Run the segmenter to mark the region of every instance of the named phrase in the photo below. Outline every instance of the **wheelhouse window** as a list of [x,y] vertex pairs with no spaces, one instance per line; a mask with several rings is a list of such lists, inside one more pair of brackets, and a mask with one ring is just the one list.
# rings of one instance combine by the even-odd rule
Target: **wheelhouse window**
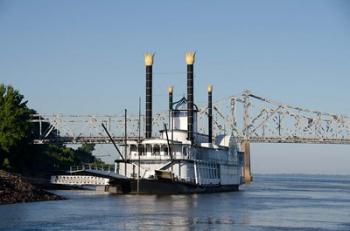
[[150,144],[146,144],[146,155],[152,155],[152,146]]
[[130,153],[133,154],[135,155],[133,156],[137,156],[137,146],[135,145],[130,145]]
[[162,148],[163,155],[168,155],[168,146],[166,145],[162,145],[161,150]]
[[140,144],[139,146],[138,144],[138,151],[140,155],[140,156],[145,155],[144,149],[144,145]]
[[160,146],[156,144],[156,145],[153,146],[153,155],[158,156],[160,155]]

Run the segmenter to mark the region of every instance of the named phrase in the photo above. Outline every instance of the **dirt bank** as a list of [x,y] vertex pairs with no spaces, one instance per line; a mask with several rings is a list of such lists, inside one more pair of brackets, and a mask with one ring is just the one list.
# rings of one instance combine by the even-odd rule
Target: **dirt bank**
[[0,204],[18,203],[23,202],[29,202],[49,200],[59,200],[64,198],[46,191],[38,187],[33,185],[23,178],[23,177],[0,170]]

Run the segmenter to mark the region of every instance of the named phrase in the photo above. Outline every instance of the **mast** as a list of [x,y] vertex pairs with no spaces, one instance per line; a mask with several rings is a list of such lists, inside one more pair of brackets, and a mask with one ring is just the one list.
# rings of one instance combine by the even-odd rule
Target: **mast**
[[[125,129],[124,133],[125,137],[124,138],[124,156],[125,160],[128,160],[127,159],[127,109],[125,109],[125,114],[124,123],[125,121],[124,129],[125,127],[124,131]],[[127,161],[126,161],[125,161],[124,166],[125,172],[125,176],[127,176]]]
[[140,189],[140,148],[139,148],[141,140],[141,97],[139,97],[139,110],[138,127],[139,132],[138,137],[138,145],[137,150],[138,148],[138,167],[137,184],[137,192],[139,195]]

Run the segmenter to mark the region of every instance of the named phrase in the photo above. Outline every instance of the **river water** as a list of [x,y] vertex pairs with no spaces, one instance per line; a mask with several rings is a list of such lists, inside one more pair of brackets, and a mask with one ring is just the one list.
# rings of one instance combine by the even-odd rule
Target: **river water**
[[68,200],[5,205],[0,205],[0,230],[168,230],[298,230],[350,230],[350,176],[281,175],[257,175],[251,185],[241,187],[241,191],[237,192],[208,194],[160,196],[150,195],[145,196],[127,195],[111,195],[103,192],[87,191],[53,191],[56,193],[65,196]]

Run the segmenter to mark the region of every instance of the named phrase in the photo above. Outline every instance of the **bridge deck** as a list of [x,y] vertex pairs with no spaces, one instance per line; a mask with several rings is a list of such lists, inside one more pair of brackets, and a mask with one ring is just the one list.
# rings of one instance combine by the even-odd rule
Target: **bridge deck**
[[[317,144],[350,144],[350,139],[346,138],[316,138],[294,137],[250,137],[248,140],[252,143],[294,143]],[[110,144],[111,142],[108,137],[75,137],[77,138],[71,137],[58,137],[60,138],[48,139],[35,139],[33,144],[46,144],[53,143],[62,144],[60,143],[67,144],[82,144],[86,143],[97,144]],[[113,140],[118,144],[124,144],[124,137],[113,137]],[[128,137],[128,140],[138,141],[139,137]],[[242,137],[237,137],[237,141],[240,142],[245,139]]]

